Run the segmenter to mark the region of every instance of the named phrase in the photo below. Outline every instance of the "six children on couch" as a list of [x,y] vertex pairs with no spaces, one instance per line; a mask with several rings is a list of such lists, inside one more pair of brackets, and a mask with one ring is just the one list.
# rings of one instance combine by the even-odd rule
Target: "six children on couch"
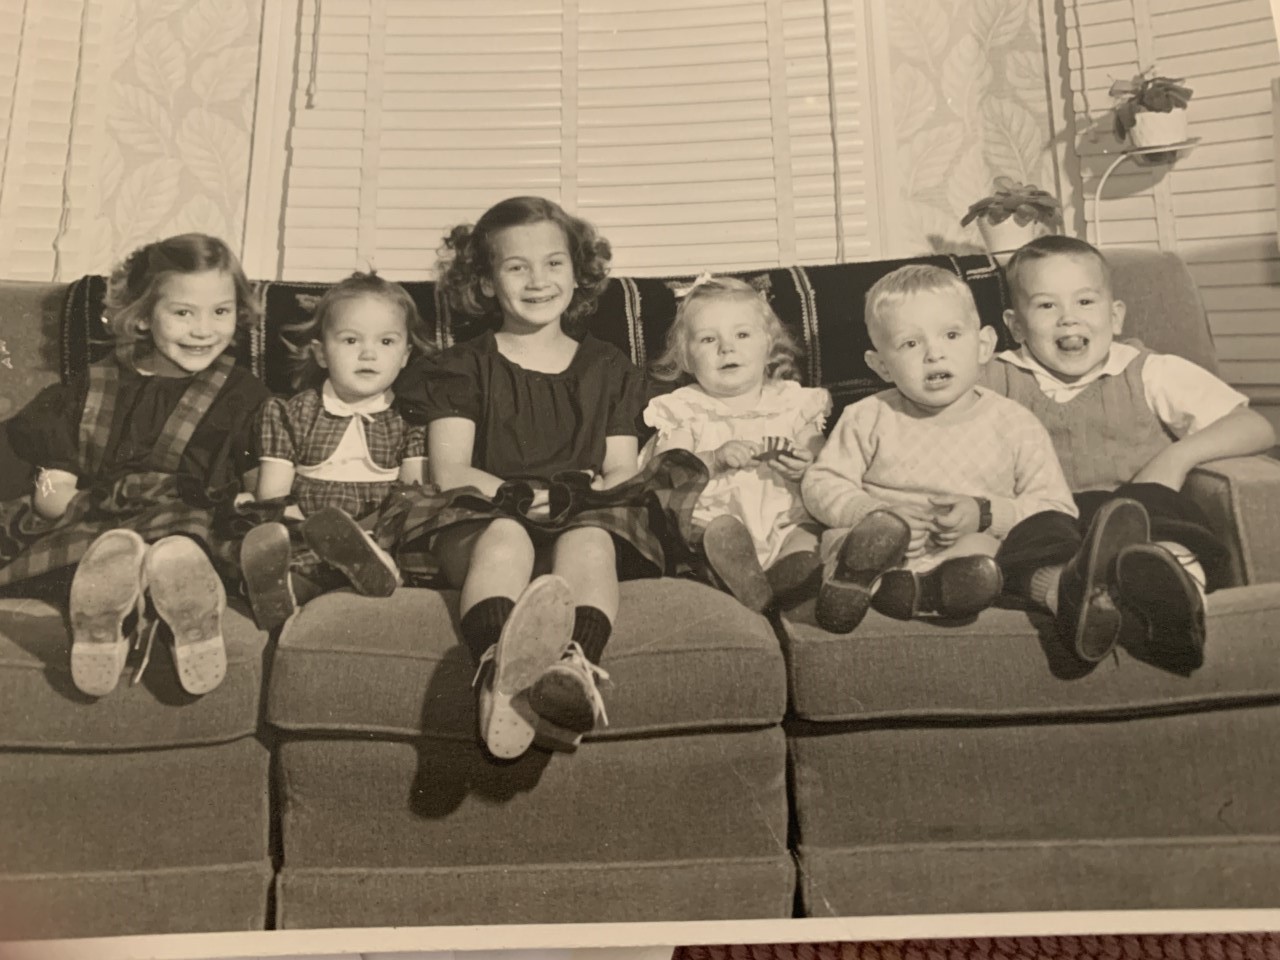
[[[460,590],[460,639],[474,659],[480,737],[493,757],[517,758],[534,743],[567,751],[606,719],[600,664],[618,612],[618,571],[702,577],[757,612],[777,613],[813,598],[816,623],[835,633],[855,630],[870,607],[889,617],[969,618],[1005,595],[1049,613],[1063,646],[1082,661],[1101,661],[1131,629],[1161,666],[1187,674],[1203,663],[1205,593],[1227,583],[1227,551],[1182,487],[1191,468],[1214,459],[1265,452],[1276,438],[1242,395],[1193,363],[1120,340],[1126,308],[1114,296],[1106,258],[1086,241],[1047,235],[1018,250],[1005,268],[1013,306],[1003,317],[1020,347],[998,354],[965,282],[941,268],[910,264],[879,280],[866,295],[867,363],[888,388],[846,408],[828,435],[831,395],[798,381],[797,348],[762,295],[741,280],[702,275],[683,293],[664,353],[649,373],[680,385],[645,404],[644,374],[589,330],[612,252],[590,224],[539,197],[505,200],[447,236],[437,275],[454,312],[489,329],[441,352],[424,339],[417,310],[403,286],[363,273],[332,286],[295,337],[297,395],[282,401],[235,364],[228,350],[260,314],[249,283],[225,243],[196,234],[143,246],[112,272],[106,305],[117,349],[69,384],[49,386],[8,424],[14,452],[38,468],[31,494],[0,505],[0,589],[20,595],[52,591],[70,610],[72,680],[84,694],[101,698],[117,685],[135,634],[147,650],[164,621],[181,685],[196,697],[216,688],[227,670],[221,628],[226,586],[246,594],[260,628],[276,628],[310,597],[339,586],[386,597],[406,578]],[[640,423],[653,431],[641,449]]]

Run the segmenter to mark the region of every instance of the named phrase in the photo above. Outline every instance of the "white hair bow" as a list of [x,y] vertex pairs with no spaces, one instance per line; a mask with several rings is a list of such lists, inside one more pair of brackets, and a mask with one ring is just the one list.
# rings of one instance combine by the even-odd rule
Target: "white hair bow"
[[674,286],[673,289],[674,296],[678,299],[682,299],[687,296],[698,287],[711,281],[713,277],[710,273],[704,271],[697,276],[690,284],[683,286]]

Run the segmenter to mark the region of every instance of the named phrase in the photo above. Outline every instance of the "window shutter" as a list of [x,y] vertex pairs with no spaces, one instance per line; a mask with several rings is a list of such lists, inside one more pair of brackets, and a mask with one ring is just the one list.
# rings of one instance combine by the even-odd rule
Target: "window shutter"
[[0,274],[10,279],[49,280],[69,276],[79,271],[83,245],[81,221],[70,219],[75,203],[89,204],[94,175],[94,145],[101,139],[98,98],[108,49],[103,37],[108,11],[103,0],[0,0],[0,147]]
[[[290,279],[331,280],[366,264],[403,279],[429,276],[444,232],[505,197],[525,193],[547,196],[594,222],[615,247],[615,271],[636,274],[730,269],[872,256],[878,229],[866,172],[873,164],[863,136],[866,59],[860,55],[863,0],[661,0],[641,13],[625,0],[479,0],[462,7],[448,0],[324,0],[318,21],[315,0],[300,0],[298,60],[285,180],[280,273]],[[844,219],[836,224],[837,155]]]
[[[1070,81],[1078,124],[1086,112],[1109,126],[1110,84],[1154,63],[1160,75],[1185,78],[1192,91],[1189,135],[1201,142],[1172,167],[1141,168],[1129,160],[1109,178],[1101,207],[1104,243],[1172,249],[1185,259],[1202,292],[1224,376],[1233,384],[1272,393],[1280,383],[1280,333],[1273,321],[1280,308],[1280,257],[1276,242],[1275,153],[1270,86],[1280,59],[1268,0],[1232,0],[1207,7],[1182,0],[1136,0],[1120,3],[1103,0],[1066,0]],[[1079,144],[1089,236],[1095,236],[1097,178],[1113,158],[1101,152],[1118,148],[1106,134],[1092,141],[1086,134]]]

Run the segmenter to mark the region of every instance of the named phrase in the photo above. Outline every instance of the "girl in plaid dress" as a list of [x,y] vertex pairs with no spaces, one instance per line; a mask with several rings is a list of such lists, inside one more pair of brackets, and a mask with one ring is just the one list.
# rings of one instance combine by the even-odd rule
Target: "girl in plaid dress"
[[473,226],[457,226],[448,237],[438,275],[456,312],[489,322],[490,331],[407,368],[396,390],[405,419],[427,425],[429,475],[443,492],[420,500],[405,519],[402,565],[408,560],[410,536],[425,547],[448,583],[460,589],[461,637],[478,664],[477,681],[481,735],[491,754],[505,759],[522,755],[540,733],[546,746],[571,750],[598,723],[607,722],[596,679],[606,677],[599,666],[618,608],[617,561],[625,554],[637,558],[655,575],[668,569],[672,527],[686,519],[707,474],[698,459],[680,450],[637,474],[638,420],[644,401],[643,376],[621,352],[583,329],[605,284],[611,250],[590,225],[543,198],[521,197],[498,203]]
[[326,590],[350,584],[362,595],[389,596],[400,580],[396,564],[371,533],[377,531],[390,547],[385,520],[396,513],[383,507],[397,502],[400,485],[422,483],[426,428],[407,425],[392,406],[392,385],[414,352],[426,356],[435,349],[423,338],[418,310],[404,287],[372,274],[357,273],[330,288],[319,301],[309,321],[287,331],[302,336],[308,346],[296,352],[295,386],[305,388],[288,400],[272,398],[262,408],[258,424],[260,462],[255,508],[273,519],[247,533],[239,558],[257,625],[268,630],[284,622],[300,604]]
[[738,279],[703,274],[683,293],[664,353],[652,366],[658,379],[693,381],[650,401],[643,418],[657,432],[641,453],[641,463],[666,450],[682,448],[695,452],[708,468],[711,477],[694,510],[694,528],[702,566],[708,577],[758,613],[775,603],[788,607],[816,592],[822,576],[817,549],[819,527],[803,506],[799,484],[824,442],[823,427],[833,405],[827,389],[803,387],[796,379],[797,348],[768,303],[752,286]]
[[73,681],[83,693],[101,697],[116,687],[130,648],[123,625],[135,610],[142,636],[147,592],[158,618],[151,621],[144,667],[160,621],[169,625],[179,681],[190,694],[206,694],[222,681],[227,665],[221,629],[226,591],[209,558],[228,560],[228,546],[214,532],[214,517],[230,511],[236,493],[247,485],[255,464],[250,450],[253,417],[269,393],[252,374],[236,366],[227,348],[258,319],[257,301],[234,255],[220,239],[192,233],[149,244],[130,255],[110,276],[106,302],[117,350],[68,383],[49,386],[8,424],[14,452],[38,469],[31,495],[0,505],[0,584],[14,592],[54,592],[69,602],[72,637],[70,664]]

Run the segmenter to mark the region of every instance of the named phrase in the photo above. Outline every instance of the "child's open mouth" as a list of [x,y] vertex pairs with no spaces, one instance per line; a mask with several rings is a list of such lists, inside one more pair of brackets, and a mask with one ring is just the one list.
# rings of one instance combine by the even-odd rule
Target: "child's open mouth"
[[943,386],[952,379],[952,375],[948,372],[935,372],[928,375],[925,379],[926,386],[935,388]]
[[1059,351],[1068,354],[1083,353],[1089,347],[1089,340],[1087,337],[1075,335],[1057,338],[1055,344]]

